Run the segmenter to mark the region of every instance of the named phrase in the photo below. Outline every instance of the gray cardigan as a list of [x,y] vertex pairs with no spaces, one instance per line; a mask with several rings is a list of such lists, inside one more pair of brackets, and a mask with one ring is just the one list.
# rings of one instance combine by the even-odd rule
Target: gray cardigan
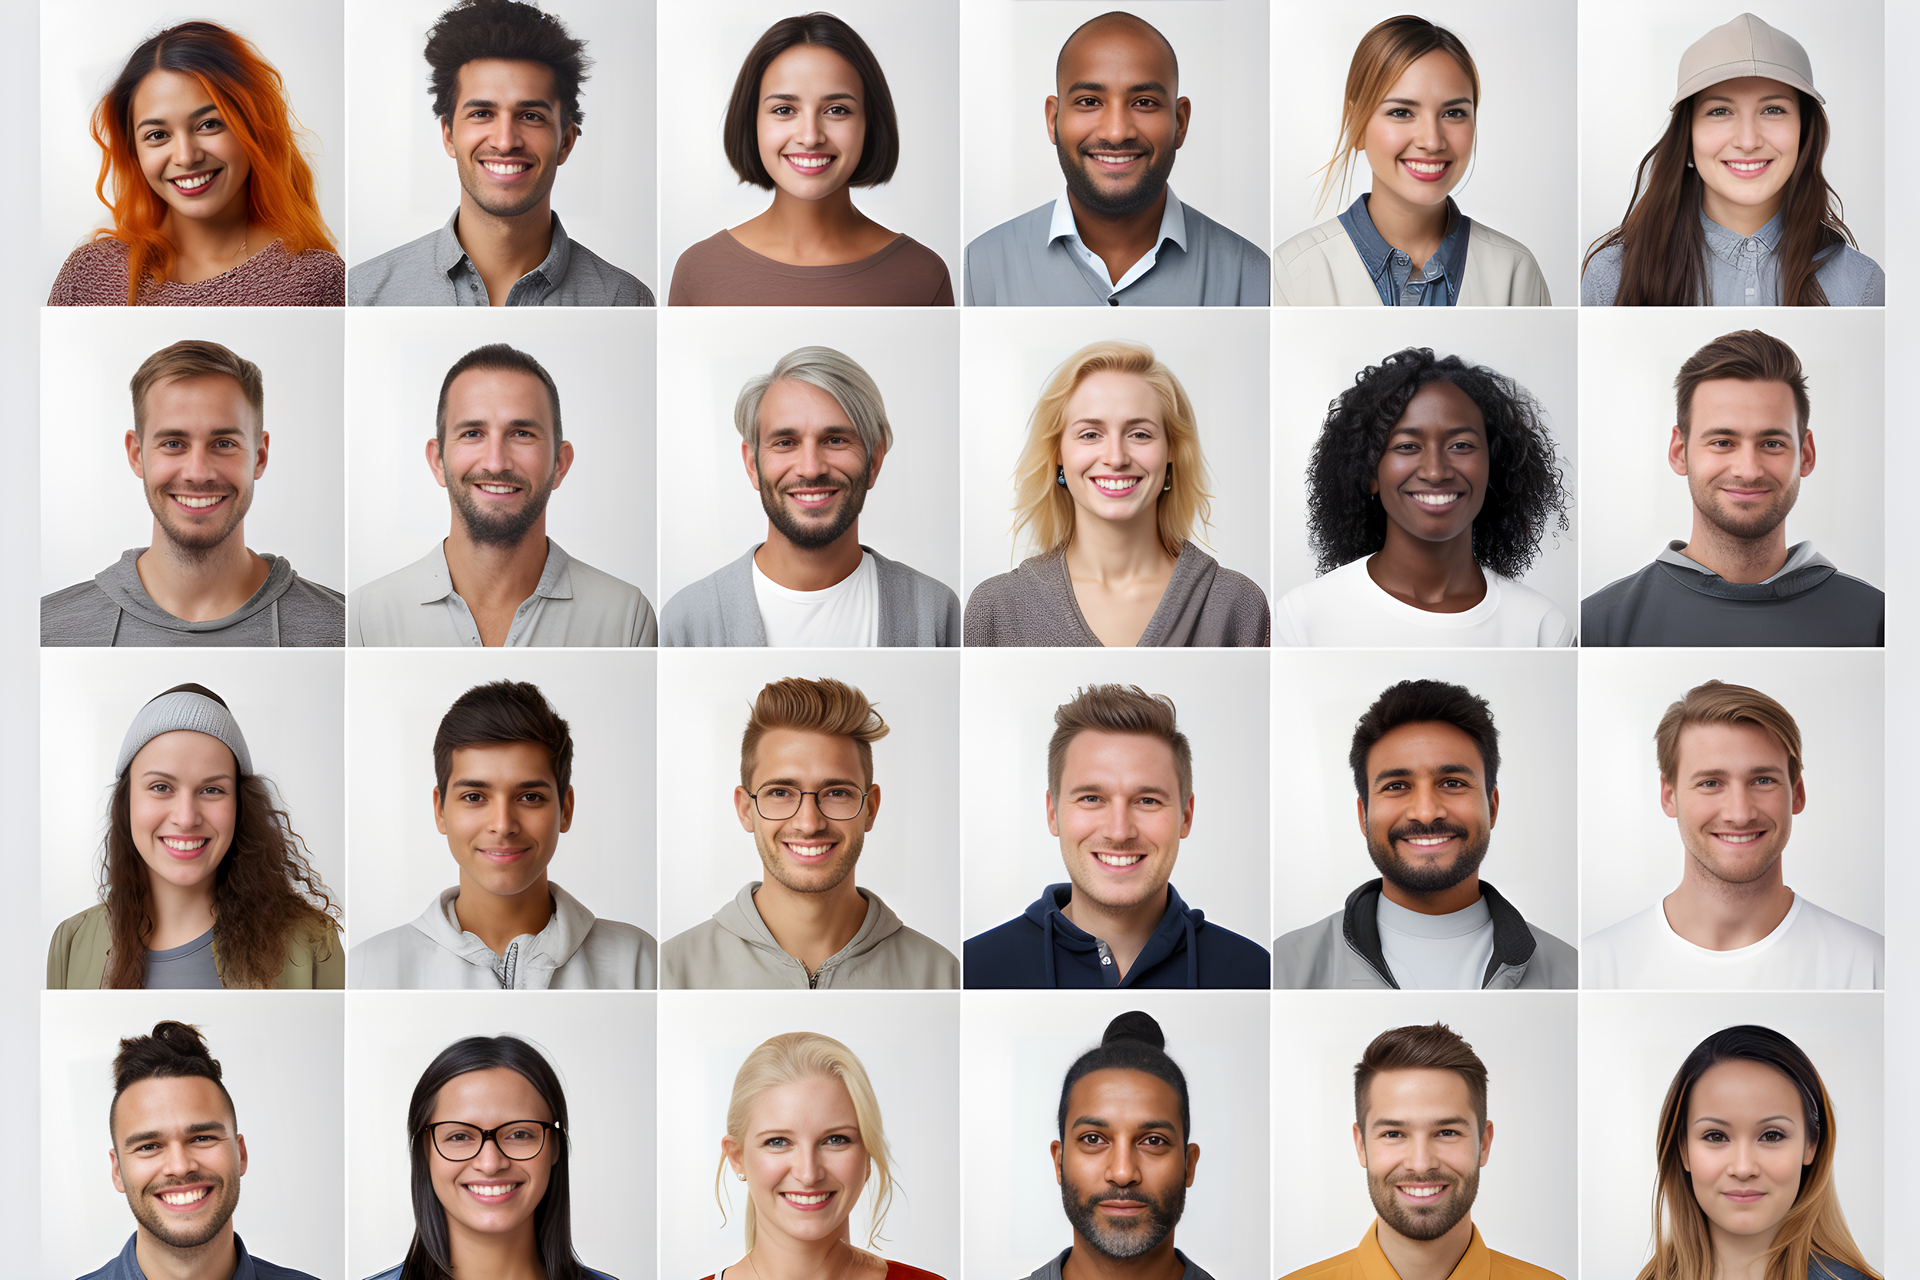
[[[1268,602],[1258,585],[1245,576],[1222,566],[1188,540],[1183,544],[1170,581],[1136,647],[1264,647],[1270,644],[1271,617]],[[1074,594],[1063,550],[1026,559],[1012,571],[982,581],[970,595],[965,616],[965,642],[967,646],[1102,647],[1102,643],[1086,622]]]
[[[738,559],[677,592],[660,613],[659,646],[664,647],[766,647],[768,638],[757,605],[752,576],[753,557],[761,544],[757,544]],[[885,647],[954,647],[960,642],[961,618],[957,595],[941,581],[886,558],[864,545],[861,549],[874,557],[879,587],[879,645]]]

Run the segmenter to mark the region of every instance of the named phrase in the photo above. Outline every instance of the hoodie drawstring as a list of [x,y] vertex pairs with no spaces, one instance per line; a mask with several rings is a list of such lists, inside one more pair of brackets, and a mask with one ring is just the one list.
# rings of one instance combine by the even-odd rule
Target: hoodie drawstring
[[1055,911],[1048,911],[1043,918],[1044,987],[1050,989],[1058,987],[1057,972],[1054,951],[1054,927],[1052,922]]
[[1191,912],[1182,911],[1182,917],[1187,955],[1187,989],[1199,989],[1197,966],[1197,945]]

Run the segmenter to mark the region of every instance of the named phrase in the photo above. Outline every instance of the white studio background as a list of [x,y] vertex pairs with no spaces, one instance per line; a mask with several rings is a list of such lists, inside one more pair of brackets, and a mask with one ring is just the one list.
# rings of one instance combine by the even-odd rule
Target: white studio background
[[732,796],[740,775],[740,741],[755,699],[766,684],[785,677],[836,678],[862,690],[889,727],[889,735],[873,744],[874,777],[883,801],[854,876],[856,883],[877,894],[905,923],[958,955],[962,936],[956,903],[962,877],[949,834],[956,802],[960,654],[954,651],[882,650],[698,650],[673,650],[663,655],[660,685],[659,817],[660,847],[678,852],[660,865],[662,941],[705,922],[747,882],[766,878],[752,834],[740,828]]
[[[113,1189],[107,1155],[114,1145],[105,1122],[113,1094],[113,1061],[121,1038],[147,1035],[160,1020],[182,1021],[199,1028],[220,1068],[249,1157],[233,1225],[254,1257],[321,1276],[341,1275],[345,1213],[337,1195],[345,1176],[342,1136],[343,996],[324,992],[119,991],[43,996],[40,1007],[40,1098],[41,1275],[87,1274],[116,1255],[135,1226],[124,1195]],[[16,1243],[10,1251],[17,1261],[31,1252]],[[27,1028],[15,1028],[23,1050]]]
[[799,309],[676,308],[661,318],[659,420],[668,426],[661,436],[658,481],[661,539],[661,603],[765,541],[768,524],[757,490],[746,474],[732,410],[741,388],[750,378],[766,375],[784,355],[803,346],[824,345],[847,355],[863,367],[880,390],[895,438],[859,519],[860,542],[956,589],[960,581],[960,490],[954,482],[958,435],[958,316],[949,309]]
[[1098,1047],[1108,1022],[1125,1011],[1144,1010],[1160,1024],[1168,1052],[1188,1081],[1192,1141],[1202,1149],[1175,1238],[1178,1249],[1211,1275],[1245,1277],[1264,1274],[1268,1251],[1269,1173],[1268,998],[1266,992],[1170,992],[1124,990],[1074,993],[1026,992],[968,993],[962,1009],[960,1108],[982,1141],[968,1143],[961,1170],[968,1276],[1023,1275],[1038,1269],[1073,1242],[1048,1145],[1059,1136],[1060,1083],[1083,1052]]
[[1794,717],[1802,737],[1807,805],[1793,820],[1792,838],[1781,859],[1787,885],[1829,911],[1884,934],[1888,926],[1883,880],[1886,793],[1883,786],[1884,660],[1878,651],[1690,650],[1603,649],[1582,654],[1579,682],[1580,770],[1578,831],[1581,845],[1581,937],[1588,936],[1657,902],[1680,882],[1685,855],[1676,824],[1661,811],[1654,732],[1667,707],[1710,678],[1755,688],[1775,699]]
[[[1620,223],[1627,210],[1638,165],[1667,129],[1682,54],[1696,41],[1735,16],[1735,10],[1719,0],[1619,0],[1603,7],[1587,5],[1579,23],[1580,252]],[[1814,83],[1825,96],[1831,138],[1822,168],[1830,188],[1844,201],[1844,217],[1862,252],[1884,266],[1888,257],[1884,109],[1887,48],[1882,0],[1770,0],[1762,18],[1803,45],[1811,62]]]
[[153,522],[141,479],[128,466],[124,435],[134,426],[129,381],[148,355],[187,337],[218,342],[261,367],[269,458],[244,524],[249,547],[286,557],[304,579],[344,591],[345,575],[342,352],[339,312],[324,309],[158,308],[52,308],[41,311],[42,418],[47,441],[61,446],[42,451],[40,471],[41,593],[88,581],[130,547],[149,545]]
[[[428,29],[449,6],[444,0],[347,0],[346,31],[352,54],[347,67],[352,178],[350,267],[439,229],[457,209],[461,193],[455,160],[446,154],[428,88],[430,70],[423,56]],[[551,8],[575,38],[584,40],[593,66],[580,87],[581,135],[552,186],[552,206],[571,239],[639,278],[664,301],[665,289],[656,264],[656,176],[652,141],[646,126],[655,61],[654,0],[572,0]]]
[[1176,375],[1192,403],[1210,476],[1211,525],[1195,529],[1195,540],[1224,566],[1246,575],[1271,595],[1271,576],[1267,553],[1270,501],[1267,483],[1269,381],[1266,314],[1232,308],[1121,310],[1046,308],[969,309],[963,318],[964,360],[970,375],[961,389],[962,418],[968,425],[968,442],[961,463],[966,499],[964,526],[966,594],[986,578],[1003,573],[1038,551],[1024,533],[1017,546],[1012,535],[1015,465],[1024,446],[1034,406],[1055,369],[1085,345],[1110,339],[1145,344]]
[[[1554,301],[1564,307],[1577,303],[1576,156],[1567,144],[1565,112],[1539,109],[1546,102],[1564,102],[1575,68],[1575,5],[1569,0],[1443,0],[1420,9],[1420,15],[1458,35],[1474,58],[1481,85],[1473,163],[1452,194],[1465,215],[1522,243],[1533,252]],[[1354,51],[1367,31],[1394,11],[1378,6],[1292,5],[1274,31],[1274,66],[1286,68],[1287,91],[1273,97],[1275,241],[1280,243],[1339,214],[1373,183],[1365,153],[1354,154],[1349,181],[1318,206],[1324,165],[1335,153],[1348,73]]]
[[1883,314],[1877,309],[1831,308],[1816,312],[1785,307],[1760,309],[1646,308],[1585,310],[1580,321],[1581,416],[1609,438],[1605,478],[1583,495],[1582,593],[1588,595],[1647,566],[1671,541],[1689,539],[1693,512],[1687,478],[1673,473],[1666,454],[1677,415],[1673,383],[1681,366],[1695,351],[1725,333],[1756,327],[1790,345],[1802,361],[1812,411],[1808,425],[1816,445],[1816,468],[1801,481],[1800,496],[1786,525],[1789,543],[1807,540],[1847,573],[1882,587],[1886,584]]
[[[746,1254],[742,1225],[747,1189],[729,1170],[719,1181],[727,1203],[724,1222],[714,1191],[734,1079],[749,1053],[776,1034],[804,1030],[837,1039],[857,1056],[875,1090],[888,1140],[895,1193],[876,1247],[888,1258],[944,1276],[960,1276],[960,1230],[954,1145],[959,1139],[959,997],[957,993],[819,992],[806,995],[732,991],[659,996],[661,1054],[658,1127],[647,1132],[658,1153],[661,1234],[659,1276],[714,1276]],[[849,1219],[852,1243],[866,1248],[876,1185],[871,1179]]]
[[[772,23],[802,11],[787,0],[738,0],[726,5],[667,4],[660,10],[660,44],[673,52],[660,63],[658,126],[661,172],[673,175],[670,196],[662,203],[660,300],[666,299],[674,265],[689,246],[757,216],[771,204],[774,192],[741,182],[725,157],[723,127],[732,88],[748,52]],[[909,236],[943,257],[958,297],[961,293],[959,132],[953,112],[961,99],[955,43],[958,36],[958,0],[843,0],[830,11],[848,23],[868,45],[885,73],[899,128],[899,163],[890,183],[851,191],[856,207],[883,226]]]
[[241,728],[258,774],[271,782],[312,866],[336,906],[342,904],[345,885],[342,788],[342,651],[334,650],[175,649],[161,662],[128,662],[108,649],[53,649],[42,651],[40,665],[40,915],[44,933],[97,902],[108,804],[116,778],[113,767],[128,726],[146,703],[174,685],[195,681],[221,695]]
[[571,783],[575,793],[574,817],[550,864],[550,877],[599,916],[655,931],[655,885],[652,823],[654,654],[611,650],[547,652],[515,651],[356,650],[347,692],[348,734],[353,747],[347,768],[352,863],[350,937],[356,943],[416,919],[442,891],[458,882],[458,868],[434,822],[431,794],[436,784],[432,747],[439,724],[456,698],[474,686],[500,679],[532,681],[569,726],[575,747]]
[[961,26],[963,82],[970,87],[965,132],[964,234],[967,240],[1063,195],[1066,184],[1045,124],[1045,99],[1056,92],[1055,59],[1077,26],[1117,7],[1151,22],[1174,47],[1180,66],[1179,94],[1191,100],[1190,126],[1168,182],[1183,202],[1266,250],[1271,247],[1267,154],[1269,7],[1265,0],[1132,0],[1117,6],[1107,0],[977,0],[967,6]]
[[575,448],[574,466],[547,504],[547,531],[570,555],[640,588],[657,609],[662,600],[656,589],[655,529],[647,482],[654,472],[654,313],[644,309],[525,308],[508,315],[489,309],[441,308],[425,324],[418,309],[354,308],[348,314],[348,391],[354,407],[346,434],[348,451],[359,461],[349,495],[348,581],[352,590],[413,563],[447,536],[453,519],[448,495],[426,462],[425,444],[434,437],[436,404],[446,372],[467,351],[502,340],[531,355],[552,375],[559,390],[563,435]]
[[[1487,366],[1513,380],[1532,395],[1543,410],[1569,495],[1577,494],[1576,314],[1571,310],[1504,309],[1277,309],[1273,314],[1275,599],[1314,579],[1314,559],[1307,533],[1308,464],[1331,404],[1365,368],[1406,347],[1429,347],[1441,356],[1456,355],[1471,365]],[[1543,534],[1537,559],[1522,580],[1547,597],[1570,618],[1578,618],[1577,542],[1582,531],[1580,511],[1570,505],[1568,532],[1549,526]]]
[[1566,1180],[1542,1175],[1568,1165],[1566,1118],[1575,1103],[1577,998],[1573,993],[1533,992],[1517,993],[1379,991],[1359,993],[1285,992],[1274,996],[1272,1058],[1275,1242],[1272,1272],[1283,1276],[1354,1248],[1375,1219],[1366,1176],[1353,1147],[1355,1066],[1374,1037],[1391,1028],[1443,1022],[1470,1044],[1488,1070],[1487,1118],[1494,1124],[1494,1138],[1471,1215],[1489,1247],[1560,1276],[1575,1275],[1578,1196],[1569,1195]]
[[1266,706],[1270,667],[1265,650],[1218,650],[1190,653],[1162,650],[973,650],[965,652],[961,731],[961,773],[960,840],[966,863],[963,931],[968,938],[1020,916],[1048,885],[1069,880],[1058,841],[1046,828],[1047,756],[1055,709],[1095,682],[1130,684],[1171,698],[1192,751],[1194,819],[1170,881],[1189,906],[1204,911],[1207,920],[1265,946],[1270,937],[1267,905],[1272,817],[1269,799],[1269,737],[1260,710]]
[[[1582,1276],[1635,1276],[1652,1253],[1651,1204],[1658,1173],[1654,1153],[1662,1100],[1685,1058],[1705,1037],[1728,1027],[1751,1024],[1769,1027],[1793,1040],[1812,1061],[1833,1101],[1836,1141],[1833,1184],[1855,1241],[1876,1271],[1885,1269],[1884,1130],[1883,998],[1879,993],[1582,993],[1579,1006],[1580,1076],[1578,1132]],[[1535,1170],[1566,1168],[1564,1136],[1558,1158],[1540,1161]],[[1541,1177],[1543,1184],[1556,1187],[1561,1179]]]
[[346,234],[344,48],[339,12],[326,6],[261,4],[254,0],[207,0],[200,4],[155,6],[148,0],[90,0],[83,5],[44,0],[40,4],[40,228],[36,254],[37,293],[43,298],[65,258],[98,228],[112,226],[112,211],[94,195],[102,153],[89,134],[91,114],[138,45],[161,30],[188,20],[213,21],[247,38],[282,77],[286,99],[299,130],[295,134],[312,167],[321,215],[343,254]]
[[401,1262],[414,1231],[410,1193],[408,1107],[418,1081],[437,1054],[461,1038],[512,1034],[544,1053],[561,1081],[569,1114],[571,1227],[575,1251],[586,1265],[623,1278],[654,1274],[655,1168],[645,1156],[655,1125],[656,995],[644,992],[545,992],[534,995],[487,992],[390,993],[355,992],[347,1016],[346,1142],[355,1168],[346,1196],[348,1276],[372,1276]]
[[1272,912],[1276,936],[1304,927],[1341,910],[1350,892],[1378,875],[1356,817],[1357,796],[1348,762],[1354,727],[1371,704],[1391,685],[1405,679],[1437,679],[1464,686],[1488,702],[1499,736],[1501,762],[1497,782],[1501,804],[1482,873],[1532,924],[1576,947],[1579,939],[1576,858],[1570,835],[1569,790],[1576,773],[1574,654],[1562,651],[1457,650],[1384,654],[1376,651],[1276,650],[1273,690],[1274,794],[1292,796],[1284,835],[1277,845]]

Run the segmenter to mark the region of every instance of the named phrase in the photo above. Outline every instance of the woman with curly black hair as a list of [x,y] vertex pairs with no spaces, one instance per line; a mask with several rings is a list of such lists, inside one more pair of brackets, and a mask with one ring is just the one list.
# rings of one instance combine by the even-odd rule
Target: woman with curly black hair
[[1545,647],[1571,644],[1573,624],[1549,599],[1515,580],[1534,562],[1548,524],[1565,531],[1570,500],[1539,403],[1514,381],[1490,369],[1408,347],[1365,369],[1331,405],[1309,464],[1308,522],[1319,578],[1288,593],[1275,612],[1275,642],[1288,645],[1412,647]]

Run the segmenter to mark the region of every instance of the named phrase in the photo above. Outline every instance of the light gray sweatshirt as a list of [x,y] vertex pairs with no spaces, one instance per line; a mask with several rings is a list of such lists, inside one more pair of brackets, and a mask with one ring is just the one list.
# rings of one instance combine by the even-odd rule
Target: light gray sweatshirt
[[[752,575],[753,557],[761,544],[757,544],[742,557],[677,592],[660,613],[659,646],[765,647],[768,641],[755,594]],[[961,639],[961,612],[957,594],[940,581],[862,546],[874,558],[879,587],[879,647],[959,646]]]
[[239,609],[220,619],[187,622],[165,611],[147,594],[135,564],[148,547],[125,550],[121,558],[92,579],[46,595],[41,600],[41,645],[46,646],[252,647],[343,646],[345,614],[343,594],[299,577],[285,558],[260,552],[270,569],[266,582]]
[[513,938],[504,955],[493,952],[477,935],[461,930],[454,907],[459,887],[445,889],[413,923],[383,932],[349,950],[348,987],[364,989],[474,989],[499,990],[588,989],[653,989],[656,982],[656,942],[649,934],[633,925],[595,917],[583,904],[556,884],[549,884],[555,912],[541,933]]
[[803,964],[780,947],[757,910],[752,896],[763,882],[751,881],[707,921],[668,940],[662,951],[662,989],[745,989],[768,988],[821,989],[958,989],[960,973],[958,958],[931,939],[905,926],[877,895],[866,889],[856,890],[867,903],[866,917],[849,944],[822,963],[811,979]]

